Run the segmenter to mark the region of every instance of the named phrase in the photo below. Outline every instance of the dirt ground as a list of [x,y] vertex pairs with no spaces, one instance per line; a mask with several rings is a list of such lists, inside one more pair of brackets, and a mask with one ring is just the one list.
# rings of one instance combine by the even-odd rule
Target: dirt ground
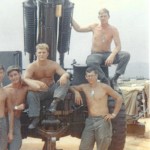
[[[150,150],[150,118],[142,119],[141,118],[140,122],[145,123],[146,128],[145,133],[143,136],[135,135],[127,135],[126,140],[125,146],[124,150]],[[78,150],[79,145],[80,143],[80,139],[79,139],[69,136],[61,138],[58,142],[57,140],[57,149],[70,150]],[[32,138],[28,138],[23,140],[23,144],[21,150],[42,150],[43,145],[44,143],[39,139]],[[96,148],[93,149],[96,150]]]

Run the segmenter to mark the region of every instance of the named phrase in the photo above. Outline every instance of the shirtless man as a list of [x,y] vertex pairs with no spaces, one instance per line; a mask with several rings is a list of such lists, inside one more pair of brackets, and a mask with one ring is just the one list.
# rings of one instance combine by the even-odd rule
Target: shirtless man
[[8,150],[20,150],[22,144],[21,127],[20,118],[22,111],[25,107],[25,101],[27,93],[30,90],[38,90],[38,88],[36,88],[33,86],[28,86],[28,80],[26,79],[22,79],[21,76],[21,71],[19,67],[15,65],[11,66],[10,65],[7,69],[7,74],[11,82],[9,85],[5,86],[5,88],[8,92],[11,97],[12,105],[13,105],[14,115],[14,138],[12,142],[8,145]]
[[[0,150],[6,150],[7,148],[8,141],[10,143],[11,143],[13,139],[13,131],[14,119],[14,115],[12,107],[11,100],[9,94],[4,88],[0,87]],[[5,73],[4,72],[4,68],[1,64],[0,67],[0,84],[1,84]],[[9,116],[9,132],[8,130],[6,115],[6,109],[8,110]],[[8,133],[6,132],[8,131]]]
[[[72,86],[70,87],[71,91],[75,93],[75,100],[78,105],[83,104],[81,96],[79,92],[83,91],[86,97],[86,99],[88,110],[88,117],[86,120],[85,126],[84,130],[82,134],[81,142],[80,146],[80,150],[93,150],[94,145],[95,141],[97,145],[97,150],[107,150],[111,142],[112,131],[111,122],[110,120],[115,118],[117,115],[121,107],[123,101],[120,95],[109,86],[106,84],[99,82],[98,81],[98,73],[97,69],[93,66],[88,68],[87,67],[85,79],[86,78],[88,82],[87,84],[83,84],[76,86]],[[112,114],[109,113],[108,106],[108,96],[111,96],[116,102],[114,110]]]
[[[104,8],[99,11],[98,17],[100,21],[99,25],[98,23],[97,23],[90,25],[86,27],[82,27],[74,20],[72,20],[72,24],[75,30],[79,32],[92,32],[93,34],[92,46],[91,51],[91,55],[88,56],[86,62],[88,66],[93,66],[91,65],[97,66],[97,68],[99,72],[99,78],[100,78],[102,82],[109,84],[109,81],[102,70],[100,66],[101,65],[111,66],[113,64],[118,64],[117,69],[116,67],[116,72],[114,76],[111,80],[111,83],[114,89],[118,91],[119,89],[118,90],[117,80],[121,74],[124,74],[126,67],[129,61],[130,57],[129,53],[121,51],[121,44],[119,34],[117,28],[111,25],[110,25],[108,21],[110,17],[109,12],[107,9]],[[111,52],[111,45],[112,41],[114,41],[115,47]]]
[[[37,60],[30,64],[29,65],[26,70],[25,73],[24,77],[31,80],[30,83],[31,84],[35,84],[35,86],[44,87],[42,88],[47,88],[46,90],[39,92],[29,92],[27,96],[27,100],[29,107],[29,117],[32,117],[33,119],[32,123],[29,125],[29,129],[34,129],[39,121],[40,109],[40,103],[42,100],[49,99],[53,96],[54,99],[53,100],[49,109],[49,111],[53,113],[56,111],[57,105],[60,100],[64,100],[65,97],[69,87],[69,74],[62,69],[60,65],[54,61],[50,60],[48,60],[49,50],[49,48],[47,44],[43,43],[36,45],[36,52]],[[57,73],[60,77],[57,83],[55,83],[54,78],[55,73],[56,75]],[[40,84],[39,82],[40,80]]]

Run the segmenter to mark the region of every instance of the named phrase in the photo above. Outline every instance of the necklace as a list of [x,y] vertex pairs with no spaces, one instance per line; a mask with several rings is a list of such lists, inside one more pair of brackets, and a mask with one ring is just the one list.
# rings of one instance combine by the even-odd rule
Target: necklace
[[91,89],[91,91],[90,96],[93,97],[95,93],[94,89]]
[[103,44],[104,43],[106,39],[104,32],[102,32],[101,36],[101,40]]

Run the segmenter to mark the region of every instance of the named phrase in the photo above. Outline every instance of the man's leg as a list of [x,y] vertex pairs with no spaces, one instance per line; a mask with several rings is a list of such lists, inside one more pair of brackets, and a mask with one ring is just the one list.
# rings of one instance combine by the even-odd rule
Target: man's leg
[[93,150],[93,149],[95,142],[95,131],[93,127],[93,122],[89,117],[88,119],[87,117],[86,121],[85,125],[86,124],[82,134],[81,141],[80,145],[79,150]]
[[87,58],[86,62],[87,66],[92,66],[96,67],[99,73],[99,77],[98,78],[104,83],[108,84],[109,86],[109,81],[105,74],[101,68],[100,65],[104,64],[104,62],[105,58],[103,54],[99,53],[96,53],[89,55]]
[[9,144],[8,149],[9,150],[20,150],[22,143],[21,129],[21,125],[20,120],[19,118],[15,118],[14,123],[14,137],[13,141]]
[[95,121],[95,129],[96,127],[95,134],[96,142],[97,146],[97,150],[108,150],[108,148],[111,142],[112,132],[112,126],[110,120],[109,122],[104,120],[103,118],[99,118],[99,120]]
[[62,85],[59,84],[59,82],[57,82],[56,87],[54,91],[54,95],[53,96],[54,98],[50,106],[49,111],[53,113],[55,112],[59,101],[61,100],[65,100],[64,99],[68,91],[70,83],[69,79],[66,84]]
[[7,132],[8,128],[6,118],[0,118],[0,150],[6,150],[7,149],[7,145],[8,141]]
[[118,88],[117,81],[120,75],[124,74],[124,73],[126,69],[126,67],[130,59],[130,54],[127,52],[122,51],[117,54],[113,64],[118,64],[118,66],[117,66],[115,74],[111,81],[112,85],[113,85],[114,89],[118,90]]
[[33,119],[31,124],[29,125],[29,129],[34,129],[37,125],[39,123],[39,119],[41,106],[40,104],[42,100],[48,99],[49,100],[51,96],[52,95],[53,95],[54,88],[53,84],[47,91],[39,92],[28,92],[27,97],[27,101],[29,108],[29,114],[28,112],[29,117],[31,117]]

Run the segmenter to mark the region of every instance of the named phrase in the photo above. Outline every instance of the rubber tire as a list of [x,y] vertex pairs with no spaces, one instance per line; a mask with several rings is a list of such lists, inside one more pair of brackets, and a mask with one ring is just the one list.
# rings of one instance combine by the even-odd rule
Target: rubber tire
[[[112,136],[112,140],[108,150],[123,150],[124,148],[126,136],[126,129],[127,131],[126,122],[125,107],[125,106],[123,103],[122,106],[118,114],[115,119],[112,120],[112,131],[113,135]],[[108,101],[108,105],[110,113],[112,113],[114,109],[115,103],[115,102],[112,97],[109,97]]]

